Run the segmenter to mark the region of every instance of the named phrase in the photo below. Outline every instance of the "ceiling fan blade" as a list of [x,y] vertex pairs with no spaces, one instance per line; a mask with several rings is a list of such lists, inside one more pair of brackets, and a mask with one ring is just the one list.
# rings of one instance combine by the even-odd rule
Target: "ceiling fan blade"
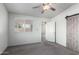
[[43,14],[45,12],[44,9],[41,13]]
[[57,10],[56,9],[52,7],[50,9],[53,11]]
[[47,4],[43,3],[42,5],[45,6]]
[[49,3],[43,3],[42,5],[44,6],[45,5],[49,5]]
[[34,6],[36,7],[31,7],[34,8],[39,8],[41,6]]

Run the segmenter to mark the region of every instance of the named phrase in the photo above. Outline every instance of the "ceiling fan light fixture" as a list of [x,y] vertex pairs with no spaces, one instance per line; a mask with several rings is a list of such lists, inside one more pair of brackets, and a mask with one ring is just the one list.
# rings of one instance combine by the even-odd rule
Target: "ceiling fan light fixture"
[[52,3],[43,3],[43,4],[32,8],[37,8],[42,7],[42,9],[41,13],[45,13],[43,12],[50,10],[55,11],[56,9],[52,7]]
[[45,5],[44,7],[43,5],[43,10],[49,10],[50,9],[49,5]]

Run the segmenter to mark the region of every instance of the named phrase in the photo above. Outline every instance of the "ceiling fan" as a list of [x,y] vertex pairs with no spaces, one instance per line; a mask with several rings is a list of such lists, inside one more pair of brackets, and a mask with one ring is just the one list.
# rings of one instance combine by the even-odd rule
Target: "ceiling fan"
[[43,13],[48,10],[51,9],[49,10],[55,11],[56,9],[52,7],[52,3],[44,3],[38,6],[32,7],[33,9],[37,8],[42,7],[42,12],[40,13]]

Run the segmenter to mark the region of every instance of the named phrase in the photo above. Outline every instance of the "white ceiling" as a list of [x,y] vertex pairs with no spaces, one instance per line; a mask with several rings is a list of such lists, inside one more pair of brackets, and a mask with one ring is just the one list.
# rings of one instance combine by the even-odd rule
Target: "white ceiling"
[[53,11],[49,10],[42,14],[41,13],[42,9],[41,8],[33,9],[32,8],[32,7],[40,5],[42,3],[5,3],[5,5],[8,11],[9,12],[21,14],[25,14],[29,16],[41,17],[50,18],[57,16],[57,15],[65,10],[74,4],[75,3],[53,3],[53,5],[52,5],[56,10],[57,11]]

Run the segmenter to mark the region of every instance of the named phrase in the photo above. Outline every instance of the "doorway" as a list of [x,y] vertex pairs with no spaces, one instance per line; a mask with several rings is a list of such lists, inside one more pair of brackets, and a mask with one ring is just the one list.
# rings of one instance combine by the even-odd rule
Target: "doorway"
[[53,42],[56,43],[56,22],[51,22],[53,21],[49,22],[46,24],[46,40],[53,43]]
[[46,22],[42,22],[41,29],[41,40],[42,42],[46,42]]

